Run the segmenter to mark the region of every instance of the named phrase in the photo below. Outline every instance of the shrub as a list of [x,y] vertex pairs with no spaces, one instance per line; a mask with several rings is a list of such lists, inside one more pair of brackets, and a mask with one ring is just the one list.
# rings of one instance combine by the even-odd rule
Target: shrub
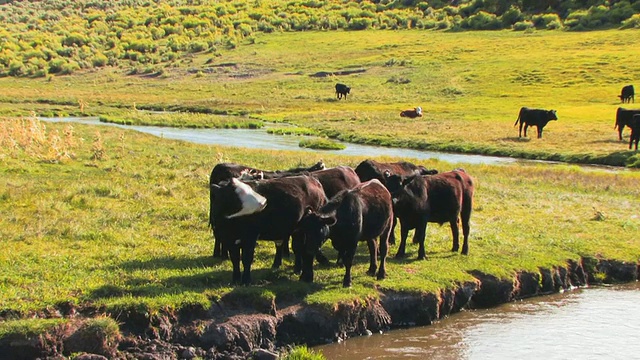
[[510,26],[515,24],[524,20],[524,17],[522,13],[518,7],[512,5],[508,10],[504,12],[500,18],[500,19],[504,26]]
[[636,14],[631,17],[623,22],[621,28],[623,29],[640,28],[640,14]]
[[101,53],[99,53],[95,55],[92,60],[92,65],[95,67],[102,67],[106,66],[108,62],[108,57]]
[[471,16],[466,19],[463,19],[460,25],[462,28],[476,30],[495,30],[502,29],[503,26],[501,21],[497,17],[496,15],[488,13],[480,10],[477,14]]
[[348,28],[351,30],[364,30],[370,28],[372,24],[372,20],[368,18],[355,18],[350,20],[348,24]]
[[[536,28],[541,29],[549,28],[551,25],[551,29],[557,29],[562,27],[562,23],[559,16],[556,14],[552,14],[547,14],[534,15],[531,20]],[[557,27],[559,23],[561,26]]]
[[529,21],[522,21],[515,23],[513,26],[513,30],[516,31],[525,31],[525,30],[534,28],[534,26],[533,22]]

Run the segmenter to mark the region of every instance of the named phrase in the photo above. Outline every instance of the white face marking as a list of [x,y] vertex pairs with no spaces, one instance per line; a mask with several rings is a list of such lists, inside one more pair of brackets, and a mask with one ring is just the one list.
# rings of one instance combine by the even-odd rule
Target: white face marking
[[235,191],[239,198],[242,204],[242,209],[238,212],[234,214],[226,216],[228,218],[232,218],[240,216],[248,215],[256,213],[262,210],[266,207],[267,199],[261,195],[257,193],[248,185],[242,182],[235,178],[233,178],[232,181],[235,187]]

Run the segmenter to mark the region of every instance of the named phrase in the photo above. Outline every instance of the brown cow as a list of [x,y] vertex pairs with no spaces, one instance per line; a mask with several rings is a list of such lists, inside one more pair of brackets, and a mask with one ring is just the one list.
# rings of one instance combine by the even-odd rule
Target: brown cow
[[410,229],[416,229],[415,239],[419,242],[418,260],[426,257],[424,245],[427,223],[429,222],[442,224],[448,222],[452,230],[453,240],[452,251],[459,251],[459,235],[458,220],[461,219],[464,237],[461,254],[467,255],[469,250],[468,239],[470,229],[469,224],[472,208],[474,189],[473,179],[462,169],[430,176],[412,175],[408,177],[393,175],[387,179],[387,186],[393,198],[394,204],[394,214],[398,217],[401,227],[401,240],[396,257],[405,257],[406,238]]
[[400,117],[407,117],[412,118],[421,117],[423,116],[421,107],[417,107],[411,110],[405,110],[400,113]]

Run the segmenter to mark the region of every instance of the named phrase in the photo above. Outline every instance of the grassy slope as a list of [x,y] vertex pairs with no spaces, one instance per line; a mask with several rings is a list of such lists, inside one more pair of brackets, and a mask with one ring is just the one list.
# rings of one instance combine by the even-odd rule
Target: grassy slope
[[[620,88],[640,77],[640,65],[635,61],[634,42],[637,30],[578,33],[558,32],[491,32],[445,33],[422,31],[312,32],[260,35],[253,45],[245,44],[214,59],[214,63],[236,63],[236,67],[215,67],[213,72],[196,75],[172,67],[160,78],[124,76],[111,69],[79,76],[55,77],[52,81],[0,78],[0,99],[6,101],[63,101],[73,105],[79,100],[87,102],[84,112],[96,114],[115,113],[126,118],[128,113],[109,105],[124,106],[128,112],[134,105],[201,106],[212,109],[248,113],[253,117],[271,120],[285,120],[354,141],[426,148],[583,162],[587,161],[620,164],[638,162],[638,157],[619,141],[613,128]],[[560,121],[548,124],[543,139],[518,139],[513,123],[521,106],[557,109]],[[42,113],[51,109],[47,104],[9,104],[4,111],[25,114],[32,110]],[[334,71],[355,68],[367,69],[363,74],[323,78],[307,76],[320,71]],[[339,81],[352,86],[352,94],[348,101],[336,101],[332,86]],[[416,121],[398,117],[401,109],[423,106],[425,117]],[[194,57],[189,67],[205,69],[209,54]],[[61,112],[78,112],[78,106],[55,106]],[[193,119],[201,125],[207,120]],[[410,80],[409,84],[398,84],[403,80]]]

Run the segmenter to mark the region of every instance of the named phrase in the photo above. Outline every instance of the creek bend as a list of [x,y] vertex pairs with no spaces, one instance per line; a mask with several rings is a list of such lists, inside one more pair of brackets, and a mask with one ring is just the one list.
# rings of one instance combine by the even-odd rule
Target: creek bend
[[[507,157],[467,154],[461,154],[409,149],[356,144],[343,142],[346,148],[342,150],[318,150],[298,147],[299,141],[304,137],[293,135],[276,135],[267,133],[266,129],[213,129],[126,125],[102,122],[96,117],[54,117],[38,119],[50,122],[67,122],[103,126],[110,126],[138,131],[160,137],[191,142],[201,144],[271,150],[282,150],[312,152],[318,154],[333,154],[370,157],[383,156],[418,159],[422,160],[433,159],[454,163],[498,165],[521,163],[531,163],[555,165],[563,164],[549,161],[526,160]],[[592,165],[575,165],[585,170],[620,171],[630,171],[626,168]]]
[[323,353],[327,359],[432,359],[436,360],[511,359],[636,359],[640,353],[640,344],[636,339],[640,331],[640,284],[636,282],[623,285],[580,289],[503,304],[495,308],[463,311],[431,325],[391,331],[381,334],[352,338],[345,342],[319,346],[313,349]]

